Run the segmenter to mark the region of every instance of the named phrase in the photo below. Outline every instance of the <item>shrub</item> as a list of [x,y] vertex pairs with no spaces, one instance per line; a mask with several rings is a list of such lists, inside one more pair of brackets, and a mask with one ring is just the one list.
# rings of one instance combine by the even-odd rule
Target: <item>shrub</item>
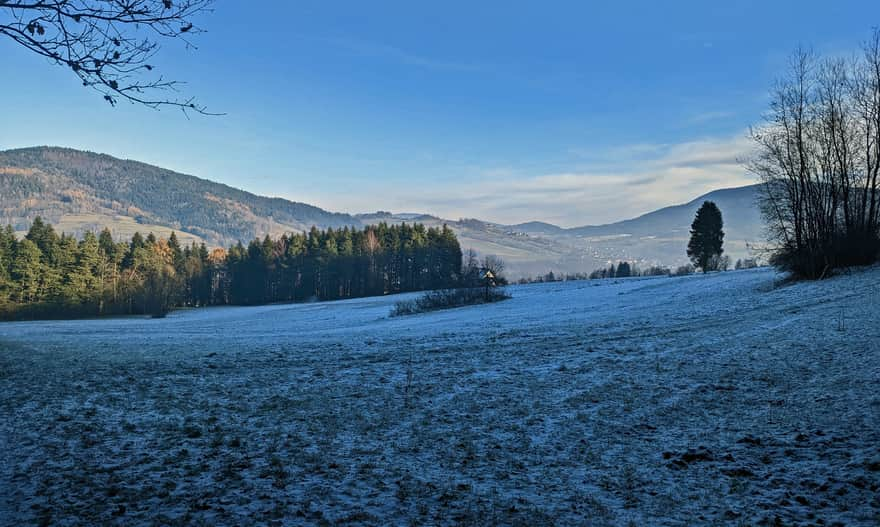
[[651,277],[654,276],[666,276],[671,274],[670,269],[660,266],[652,266],[642,272],[641,276]]
[[730,266],[730,260],[729,256],[725,255],[716,254],[711,256],[706,266],[703,270],[704,272],[711,271],[727,271]]
[[880,236],[873,234],[849,233],[837,232],[816,249],[808,248],[799,248],[793,243],[782,244],[770,258],[770,263],[782,270],[790,272],[794,276],[800,278],[820,279],[833,275],[833,270],[853,266],[868,265],[877,261],[880,256]]
[[738,259],[735,265],[735,269],[739,270],[744,269],[751,269],[759,267],[757,261],[753,258],[748,258],[740,260]]
[[690,275],[694,273],[695,269],[693,265],[688,264],[678,267],[672,274],[672,276],[681,276]]
[[495,302],[512,298],[503,288],[457,288],[432,291],[427,292],[415,299],[409,300],[403,300],[396,303],[390,316],[403,316],[444,309]]

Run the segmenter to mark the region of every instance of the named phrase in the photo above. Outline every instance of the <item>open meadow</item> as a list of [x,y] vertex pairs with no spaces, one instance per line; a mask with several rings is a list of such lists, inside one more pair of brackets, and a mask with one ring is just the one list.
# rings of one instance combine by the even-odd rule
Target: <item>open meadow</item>
[[599,280],[510,287],[511,301],[403,317],[388,317],[398,296],[310,304],[210,308],[172,312],[166,319],[133,318],[0,324],[0,525],[235,525],[240,524],[389,525],[879,525],[880,513],[880,268],[875,267],[823,281],[785,284],[773,270],[761,269],[676,278]]

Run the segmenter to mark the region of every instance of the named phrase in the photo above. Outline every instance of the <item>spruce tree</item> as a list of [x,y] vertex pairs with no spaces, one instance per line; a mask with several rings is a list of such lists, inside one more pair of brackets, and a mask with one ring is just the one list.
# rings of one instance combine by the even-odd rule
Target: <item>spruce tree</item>
[[90,303],[95,302],[101,297],[101,279],[100,275],[102,260],[102,255],[98,239],[93,233],[87,232],[79,244],[75,267],[72,274],[68,279],[70,290],[69,296],[72,301],[78,303]]
[[15,283],[13,290],[14,299],[21,303],[40,302],[40,296],[42,268],[41,259],[41,253],[37,245],[29,239],[24,239],[17,245],[11,271],[11,277]]
[[723,221],[721,212],[714,202],[705,201],[697,212],[690,231],[691,236],[687,250],[687,254],[695,266],[701,268],[704,273],[715,269],[716,264],[723,252]]
[[116,245],[113,240],[112,235],[109,229],[105,227],[101,232],[98,238],[100,248],[106,258],[112,261],[115,257]]
[[175,232],[172,232],[167,241],[168,248],[171,254],[172,264],[178,274],[182,274],[183,270],[184,256],[182,249]]
[[54,266],[59,258],[58,249],[59,238],[51,224],[44,222],[41,217],[37,216],[34,220],[26,236],[26,238],[36,244],[41,253],[43,263],[50,266]]
[[8,301],[12,292],[11,290],[13,285],[10,274],[10,269],[14,260],[16,240],[14,232],[10,224],[4,229],[0,230],[0,306]]

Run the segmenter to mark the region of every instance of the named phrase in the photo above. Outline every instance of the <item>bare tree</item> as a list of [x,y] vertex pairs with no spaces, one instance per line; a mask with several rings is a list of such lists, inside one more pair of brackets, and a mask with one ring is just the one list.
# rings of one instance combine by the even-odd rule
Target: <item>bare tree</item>
[[819,278],[835,267],[869,263],[877,259],[880,242],[878,171],[880,167],[880,31],[875,31],[872,38],[864,45],[862,55],[850,61],[834,58],[821,59],[810,51],[800,50],[793,54],[788,74],[776,84],[765,123],[751,134],[759,148],[749,167],[762,179],[764,191],[761,204],[771,239],[777,243],[773,262],[804,277]]
[[463,253],[462,278],[462,283],[467,286],[476,286],[479,282],[480,264],[477,252],[474,249],[470,248]]
[[861,149],[859,160],[862,170],[862,183],[856,190],[860,211],[865,222],[864,230],[869,231],[880,224],[880,164],[880,29],[877,29],[864,45],[859,67],[855,68],[852,81],[856,125],[859,129],[858,139]]
[[483,270],[491,272],[496,282],[500,285],[505,285],[507,281],[503,274],[505,269],[505,263],[498,255],[486,255],[481,263],[481,266]]
[[210,113],[192,98],[166,97],[165,92],[177,92],[180,82],[155,74],[152,60],[159,48],[158,39],[180,39],[188,47],[192,46],[189,37],[202,31],[194,23],[195,16],[209,9],[214,0],[0,0],[0,34],[58,65],[68,68],[78,76],[84,86],[96,89],[112,106],[122,99],[153,108],[169,106],[205,114]]

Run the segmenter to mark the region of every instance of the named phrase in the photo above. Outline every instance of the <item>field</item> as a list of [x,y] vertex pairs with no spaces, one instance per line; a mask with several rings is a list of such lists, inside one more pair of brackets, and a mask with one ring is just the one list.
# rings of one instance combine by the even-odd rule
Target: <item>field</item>
[[784,284],[773,271],[762,269],[689,277],[552,283],[510,288],[515,298],[496,304],[389,319],[396,297],[296,305],[178,311],[161,321],[141,318],[0,324],[0,524],[96,525],[491,525],[879,525],[880,517],[880,267],[814,283]]

